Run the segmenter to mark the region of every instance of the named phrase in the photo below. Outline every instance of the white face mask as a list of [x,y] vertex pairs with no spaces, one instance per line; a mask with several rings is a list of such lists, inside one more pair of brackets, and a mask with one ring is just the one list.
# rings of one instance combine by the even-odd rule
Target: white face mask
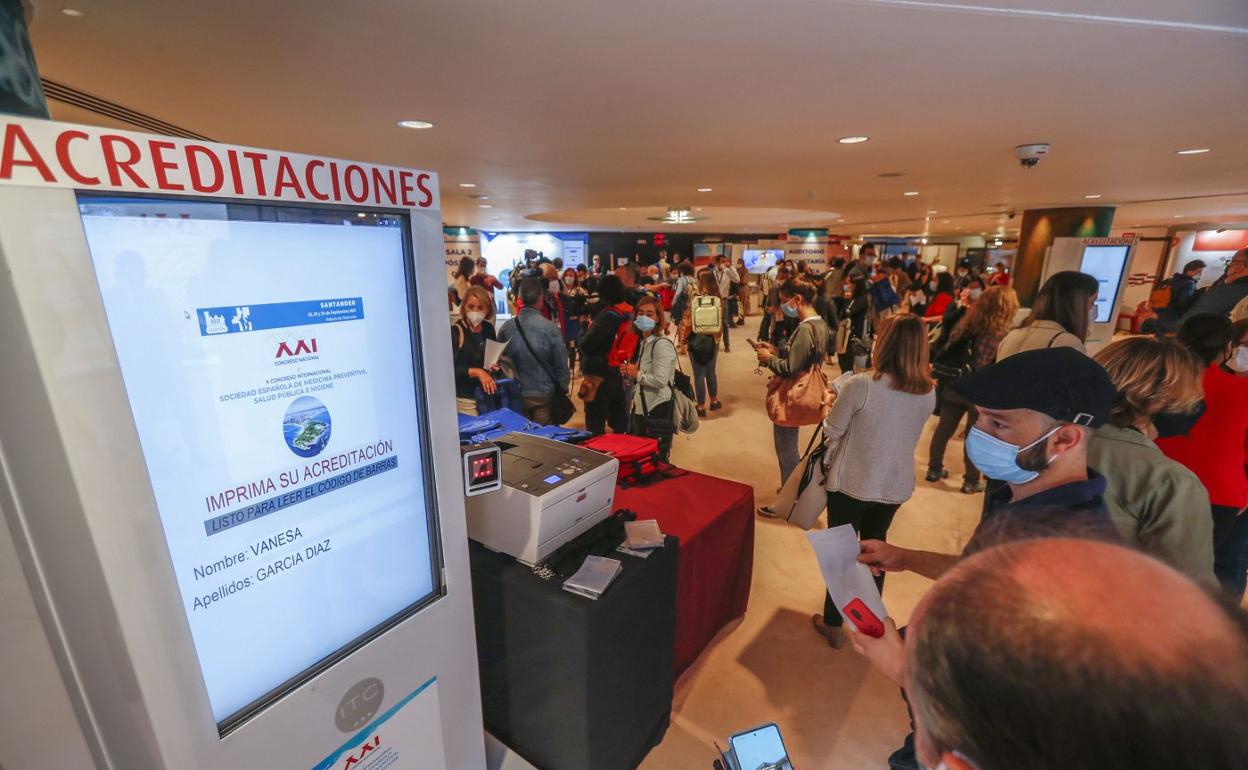
[[486,313],[479,311],[468,311],[465,315],[470,325],[477,326],[481,324],[485,318]]
[[1098,314],[1095,302],[1089,310],[1089,325],[1097,323],[1097,316]]
[[1236,348],[1233,354],[1227,363],[1230,368],[1237,372],[1244,373],[1248,373],[1248,345],[1241,345]]
[[564,278],[564,283],[568,286],[573,286],[575,282],[575,278],[570,276]]

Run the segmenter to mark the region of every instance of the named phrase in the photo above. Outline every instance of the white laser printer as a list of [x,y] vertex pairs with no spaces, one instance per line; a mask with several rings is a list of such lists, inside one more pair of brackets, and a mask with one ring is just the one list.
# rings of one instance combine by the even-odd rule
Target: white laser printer
[[513,556],[524,563],[535,564],[544,560],[561,546],[611,515],[618,468],[617,459],[583,447],[521,433],[508,433],[493,441],[501,448],[502,468],[502,487],[499,491],[466,499],[468,536],[491,550]]

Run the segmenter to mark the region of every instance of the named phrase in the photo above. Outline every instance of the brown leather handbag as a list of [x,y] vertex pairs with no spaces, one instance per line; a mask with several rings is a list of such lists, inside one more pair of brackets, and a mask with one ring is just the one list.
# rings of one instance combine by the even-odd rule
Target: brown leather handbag
[[798,427],[821,423],[830,408],[830,401],[827,397],[830,382],[822,369],[822,361],[826,353],[815,345],[812,349],[812,359],[809,365],[795,376],[787,377],[774,376],[768,383],[766,401],[767,413],[772,422],[783,427]]

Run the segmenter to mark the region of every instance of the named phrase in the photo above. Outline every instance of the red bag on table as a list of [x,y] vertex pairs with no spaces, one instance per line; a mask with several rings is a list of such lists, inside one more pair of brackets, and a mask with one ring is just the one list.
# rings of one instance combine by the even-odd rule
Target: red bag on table
[[596,436],[583,442],[584,447],[615,457],[619,463],[617,483],[625,486],[647,480],[662,468],[658,456],[658,439],[625,434],[614,433]]

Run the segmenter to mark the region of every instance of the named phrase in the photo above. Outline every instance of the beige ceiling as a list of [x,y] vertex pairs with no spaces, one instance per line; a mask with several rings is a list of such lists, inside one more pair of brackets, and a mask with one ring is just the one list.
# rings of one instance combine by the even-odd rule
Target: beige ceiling
[[[776,214],[789,226],[825,225],[841,232],[956,234],[1016,227],[1002,211],[1093,202],[1120,205],[1116,223],[1127,226],[1248,220],[1248,0],[873,0],[369,0],[216,0],[212,2],[36,0],[32,36],[43,75],[219,140],[429,168],[441,173],[446,222],[492,229],[660,229],[646,218],[669,205],[702,206],[708,218],[697,229],[774,229]],[[1052,155],[1033,170],[1020,169],[1012,147],[1037,140],[1053,143]],[[395,127],[404,117],[433,120],[437,128],[420,132]],[[53,105],[56,117],[81,120],[87,114]],[[871,141],[847,147],[837,137],[869,135]],[[1184,147],[1212,147],[1206,155],[1176,156]],[[80,19],[59,13],[65,5],[84,11]]]

